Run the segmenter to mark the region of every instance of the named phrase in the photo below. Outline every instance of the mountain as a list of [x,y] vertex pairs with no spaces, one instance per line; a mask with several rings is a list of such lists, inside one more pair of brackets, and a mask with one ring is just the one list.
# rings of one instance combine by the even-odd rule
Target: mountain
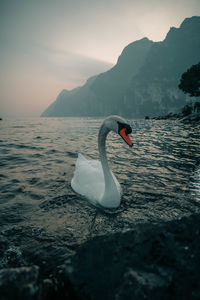
[[[49,117],[54,116],[58,117],[69,116],[95,116],[104,115],[112,113],[113,103],[117,100],[120,104],[120,99],[126,91],[131,81],[133,74],[136,74],[141,67],[153,42],[148,40],[147,38],[142,39],[142,40],[131,43],[125,48],[120,56],[116,65],[108,71],[99,75],[89,78],[84,86],[69,91],[63,90],[58,96],[55,102],[50,105],[43,113],[42,116]],[[121,109],[120,105],[115,113],[120,113]]]
[[134,42],[125,47],[118,59],[117,63],[113,68],[106,72],[89,78],[84,86],[68,91],[65,90],[60,93],[55,102],[48,107],[41,116],[49,117],[80,116],[105,116],[111,114],[118,114],[129,117],[143,117],[147,115],[153,116],[170,112],[175,112],[185,105],[189,97],[185,95],[178,89],[178,85],[181,75],[192,65],[200,62],[200,16],[185,19],[179,28],[172,27],[163,42],[155,42],[151,41],[146,38]]
[[198,63],[200,60],[200,17],[193,17],[184,20],[179,29],[172,27],[168,33],[164,41],[159,43],[155,43],[148,53],[148,56],[144,64],[136,76],[132,78],[132,82],[126,95],[127,103],[135,108],[134,114],[139,116],[165,114],[169,112],[174,112],[184,106],[186,102],[190,97],[183,94],[183,92],[179,90],[178,86],[182,73],[194,64]]

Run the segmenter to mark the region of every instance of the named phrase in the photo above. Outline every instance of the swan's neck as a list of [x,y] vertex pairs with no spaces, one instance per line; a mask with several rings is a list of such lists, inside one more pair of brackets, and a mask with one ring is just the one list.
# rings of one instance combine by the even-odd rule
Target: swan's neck
[[110,130],[102,124],[99,131],[98,139],[98,143],[100,158],[104,175],[105,185],[104,195],[103,196],[101,200],[101,205],[109,208],[118,207],[120,203],[120,195],[115,182],[112,175],[108,164],[106,152],[106,138]]

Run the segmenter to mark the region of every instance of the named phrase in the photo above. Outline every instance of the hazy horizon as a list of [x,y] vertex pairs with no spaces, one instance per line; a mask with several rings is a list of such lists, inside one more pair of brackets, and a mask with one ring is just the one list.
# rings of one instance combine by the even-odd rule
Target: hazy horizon
[[0,117],[13,116],[39,116],[46,107],[53,102],[63,89],[71,89],[84,84],[89,77],[110,69],[116,62],[124,47],[136,40],[146,37],[154,41],[162,41],[171,27],[179,27],[183,20],[198,14],[200,10],[200,1],[196,0],[189,1],[184,0],[174,1],[146,0],[126,0],[122,1],[118,0],[86,1],[77,0],[69,1],[60,0],[55,2],[50,0],[38,1],[29,1],[21,0],[12,3],[5,0],[1,1],[1,29],[0,33],[1,49],[1,64],[0,85],[1,89],[0,102]]

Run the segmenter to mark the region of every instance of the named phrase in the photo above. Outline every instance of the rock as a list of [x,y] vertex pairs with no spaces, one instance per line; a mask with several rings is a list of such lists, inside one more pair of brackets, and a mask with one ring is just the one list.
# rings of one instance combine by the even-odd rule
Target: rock
[[191,114],[192,112],[192,106],[188,104],[184,106],[182,110],[182,112],[183,116],[187,116]]
[[9,248],[5,250],[3,254],[1,259],[0,260],[0,267],[15,267],[24,266],[26,263],[23,258],[20,248],[14,246],[10,246]]
[[193,215],[191,217],[169,222],[163,225],[144,224],[136,226],[134,230],[130,230],[124,233],[95,237],[81,246],[73,257],[65,263],[64,272],[62,278],[69,281],[78,299],[115,299],[119,300],[132,299],[136,300],[147,299],[159,300],[184,299],[200,299],[199,267],[200,245],[200,215]]
[[168,282],[159,275],[153,273],[143,272],[137,271],[130,268],[123,276],[122,282],[121,282],[119,291],[117,293],[115,298],[116,300],[121,299],[130,299],[132,294],[133,296],[134,294],[134,299],[160,299],[160,295],[165,294],[167,290]]
[[29,300],[36,299],[36,296],[38,292],[38,285],[37,283],[38,279],[39,269],[36,265],[31,267],[11,268],[9,268],[0,270],[0,290],[1,300],[11,300],[15,299],[16,300],[20,300],[24,299]]
[[198,113],[200,113],[200,102],[195,102],[194,105],[194,111]]
[[150,224],[152,223],[135,224],[134,229],[101,236],[97,236],[80,245],[73,253],[67,251],[65,246],[61,247],[48,241],[45,247],[45,240],[38,240],[38,246],[35,242],[22,252],[19,248],[8,247],[2,237],[1,244],[7,257],[14,252],[14,259],[9,260],[8,266],[20,262],[22,254],[27,262],[36,264],[30,267],[3,268],[0,272],[0,300],[33,300],[96,299],[123,300],[130,299],[169,300],[173,299],[194,300],[200,299],[199,267],[200,247],[200,214],[193,215],[164,223]]
[[195,102],[194,105],[190,104],[185,105],[179,113],[170,113],[166,115],[162,116],[154,117],[150,119],[157,120],[175,120],[177,119],[181,121],[187,123],[194,122],[199,122],[200,120],[200,111],[199,106],[200,108],[200,102]]

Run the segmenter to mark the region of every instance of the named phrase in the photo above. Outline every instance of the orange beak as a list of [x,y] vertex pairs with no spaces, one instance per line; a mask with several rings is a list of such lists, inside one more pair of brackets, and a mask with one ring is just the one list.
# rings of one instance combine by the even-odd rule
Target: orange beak
[[132,147],[133,145],[133,144],[128,134],[126,134],[126,130],[128,130],[126,128],[122,128],[119,133],[120,135],[129,146]]

